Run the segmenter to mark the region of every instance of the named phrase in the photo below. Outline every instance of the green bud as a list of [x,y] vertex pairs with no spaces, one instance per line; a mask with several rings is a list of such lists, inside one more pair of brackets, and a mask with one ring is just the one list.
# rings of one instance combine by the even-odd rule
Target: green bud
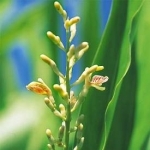
[[84,142],[84,137],[82,137],[77,145],[73,150],[81,150],[82,147]]
[[51,110],[53,113],[55,111],[55,107],[53,103],[52,104],[51,100],[46,97],[44,100],[45,103]]
[[58,110],[54,110],[53,114],[54,112],[54,116],[55,115],[63,120],[65,120],[67,119],[63,116],[62,115]]
[[46,132],[46,134],[49,140],[50,144],[50,145],[54,145],[55,141],[54,136],[53,138],[52,133],[50,129],[47,129]]

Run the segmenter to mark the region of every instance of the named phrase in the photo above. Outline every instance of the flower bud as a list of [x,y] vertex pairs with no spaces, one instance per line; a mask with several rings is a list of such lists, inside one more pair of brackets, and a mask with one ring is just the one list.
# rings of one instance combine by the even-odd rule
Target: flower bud
[[67,13],[66,12],[62,7],[60,3],[56,1],[55,3],[54,1],[54,5],[56,9],[62,16],[64,20],[65,21],[67,17]]
[[61,113],[63,117],[66,117],[66,113],[65,106],[62,104],[60,104],[59,107]]
[[77,129],[76,125],[75,127],[70,128],[70,133],[73,132],[75,132]]
[[53,87],[57,92],[58,90],[58,92],[63,99],[68,100],[69,97],[67,92],[65,91],[64,90],[60,85],[56,84],[55,83]]
[[53,149],[51,145],[52,144],[47,144],[47,148],[48,146],[49,150],[53,150]]
[[53,103],[47,98],[44,99],[46,105],[50,108],[53,113],[55,111],[55,107]]
[[77,48],[75,52],[76,52],[75,55],[76,59],[79,60],[88,49],[89,47],[88,42],[82,42]]
[[72,150],[81,150],[82,147],[84,142],[84,137],[82,137],[75,148]]
[[64,135],[65,127],[65,126],[62,122],[62,125],[59,129],[58,137],[59,141],[62,141]]
[[67,52],[68,62],[71,58],[75,53],[75,46],[72,44],[69,49],[68,54]]
[[97,66],[96,71],[100,71],[104,69],[104,66]]
[[82,113],[78,118],[76,122],[76,126],[78,126],[82,123],[84,119],[84,115]]
[[64,50],[64,46],[60,39],[60,37],[53,34],[53,33],[49,31],[48,30],[47,35],[60,49]]
[[54,110],[53,114],[54,112],[54,116],[55,115],[63,120],[65,120],[67,119],[63,116],[62,115],[58,110]]
[[54,136],[53,138],[52,133],[50,129],[47,129],[46,132],[46,134],[49,140],[50,144],[50,145],[54,145],[55,141]]
[[86,68],[86,74],[88,74],[93,73],[93,72],[102,70],[104,67],[102,66],[94,65],[89,68]]
[[64,28],[65,28],[67,32],[69,32],[70,24],[69,19],[67,19],[64,23]]
[[57,75],[63,77],[61,78],[65,78],[62,73],[61,73],[57,67],[56,63],[51,59],[45,55],[43,54],[39,56],[41,57],[41,59],[49,65],[50,65],[50,66],[52,69]]
[[72,18],[69,20],[69,25],[72,26],[74,24],[78,23],[80,21],[80,17],[77,16]]
[[82,136],[83,132],[83,124],[81,122],[77,128],[77,132],[76,136],[77,140],[80,140]]
[[76,33],[76,25],[79,21],[80,19],[81,18],[77,16],[70,19],[71,20],[68,19],[65,21],[64,26],[67,32],[69,32],[69,28],[70,29],[71,35],[69,41],[70,43],[74,37]]
[[48,96],[52,95],[52,93],[48,86],[47,85],[40,82],[36,82],[34,81],[32,82],[26,86],[27,89],[35,93],[43,95],[48,95]]
[[47,129],[46,132],[46,133],[49,138],[52,134],[50,129]]

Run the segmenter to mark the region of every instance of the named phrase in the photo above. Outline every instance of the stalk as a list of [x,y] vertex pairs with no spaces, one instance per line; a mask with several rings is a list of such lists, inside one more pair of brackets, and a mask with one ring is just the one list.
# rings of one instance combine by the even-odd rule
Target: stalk
[[[66,106],[66,111],[67,115],[66,115],[67,117],[65,122],[66,126],[65,135],[65,150],[69,150],[69,137],[70,133],[69,132],[70,128],[71,116],[70,103],[68,100],[67,108]],[[67,57],[66,60],[66,90],[69,96],[69,100],[70,99],[70,86],[69,71],[69,62]],[[66,42],[67,40],[66,47],[66,57],[67,55],[67,51],[68,53],[70,45],[69,38],[69,32],[66,32]]]

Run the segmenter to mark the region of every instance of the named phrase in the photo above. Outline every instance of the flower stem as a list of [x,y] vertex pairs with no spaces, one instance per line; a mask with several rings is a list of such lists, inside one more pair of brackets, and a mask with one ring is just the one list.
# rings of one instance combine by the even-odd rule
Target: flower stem
[[[71,115],[70,103],[68,100],[68,103],[66,109],[66,114],[67,112],[66,118],[65,125],[66,123],[65,138],[65,150],[69,150],[69,133],[70,135],[69,131],[70,129]],[[69,71],[69,62],[67,57],[66,60],[66,90],[69,96],[69,100],[70,99],[70,86]],[[66,32],[66,38],[67,42],[66,47],[66,54],[69,50],[69,45],[70,47],[69,38],[69,32]]]

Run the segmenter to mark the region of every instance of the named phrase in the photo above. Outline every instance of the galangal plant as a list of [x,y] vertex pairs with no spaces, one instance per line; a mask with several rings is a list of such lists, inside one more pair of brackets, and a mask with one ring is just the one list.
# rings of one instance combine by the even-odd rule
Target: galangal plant
[[[59,2],[55,2],[54,5],[56,9],[62,17],[64,22],[64,28],[66,32],[66,44],[63,44],[60,38],[50,31],[47,32],[47,35],[53,43],[57,45],[61,50],[63,50],[66,55],[66,63],[64,64],[66,67],[66,71],[65,75],[61,73],[56,64],[52,59],[45,55],[41,53],[41,59],[50,66],[54,73],[58,76],[59,80],[59,84],[54,84],[53,89],[57,91],[62,99],[62,103],[60,103],[58,107],[55,102],[57,99],[53,94],[52,86],[50,87],[40,78],[36,81],[32,82],[26,86],[28,90],[32,91],[38,94],[41,94],[46,96],[44,100],[45,103],[50,109],[54,115],[62,120],[62,122],[58,131],[58,137],[54,137],[50,129],[46,129],[46,134],[49,140],[48,149],[55,150],[56,146],[61,147],[65,150],[69,149],[70,138],[70,134],[75,133],[75,139],[76,143],[73,149],[76,150],[80,150],[85,140],[83,136],[83,129],[85,125],[83,125],[84,114],[82,114],[76,118],[72,118],[72,113],[80,107],[84,102],[89,91],[90,87],[94,87],[96,89],[102,91],[106,89],[101,85],[108,81],[108,77],[99,75],[92,75],[96,72],[104,69],[104,67],[96,64],[89,67],[86,67],[82,74],[81,74],[77,80],[71,83],[72,73],[73,68],[77,61],[82,57],[84,53],[88,50],[89,46],[88,42],[83,42],[77,46],[71,43],[76,33],[76,24],[80,21],[80,17],[77,16],[70,19],[66,11],[62,7]],[[79,94],[75,94],[72,88],[77,85],[84,82],[83,86]],[[71,120],[76,120],[75,126],[71,126]]]

